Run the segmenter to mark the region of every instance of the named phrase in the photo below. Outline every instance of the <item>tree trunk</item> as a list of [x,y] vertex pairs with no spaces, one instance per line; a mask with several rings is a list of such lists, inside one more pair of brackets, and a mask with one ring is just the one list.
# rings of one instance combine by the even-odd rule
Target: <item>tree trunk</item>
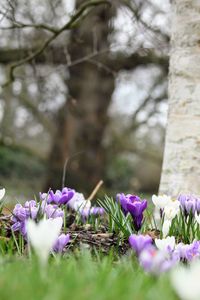
[[168,121],[162,173],[159,193],[167,193],[176,196],[181,192],[187,192],[200,193],[200,2],[188,0],[173,0],[172,5],[173,12],[172,19],[171,53],[170,62],[169,87],[169,104]]
[[[93,61],[88,61],[70,68],[70,77],[67,83],[69,94],[68,100],[63,108],[60,112],[57,119],[58,125],[58,129],[53,141],[52,151],[50,155],[47,186],[54,188],[60,188],[61,185],[62,171],[66,158],[74,158],[67,169],[67,177],[66,179],[67,185],[74,187],[79,190],[89,192],[99,180],[103,178],[105,163],[105,158],[102,141],[108,120],[107,116],[107,112],[111,99],[114,88],[114,77],[109,71],[97,66]],[[72,61],[86,56],[92,53],[95,47],[97,51],[102,51],[109,48],[109,43],[108,38],[111,30],[110,21],[113,15],[113,10],[104,5],[95,9],[81,24],[78,29],[73,30],[68,49]],[[76,5],[79,5],[85,1],[79,0]],[[80,152],[79,156],[73,156]]]

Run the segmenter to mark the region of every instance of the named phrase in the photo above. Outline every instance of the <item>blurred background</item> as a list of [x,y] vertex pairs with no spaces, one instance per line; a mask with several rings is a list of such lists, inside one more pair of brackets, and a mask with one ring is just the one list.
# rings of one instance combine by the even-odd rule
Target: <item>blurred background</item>
[[[20,61],[32,54],[58,29],[65,25],[76,11],[88,0],[0,0],[0,86],[0,159],[0,186],[6,187],[10,199],[19,200],[32,197],[40,191],[46,191],[50,188],[61,188],[62,184],[63,168],[66,162],[66,173],[65,184],[88,196],[99,180],[105,181],[101,191],[113,195],[117,192],[143,193],[148,194],[157,192],[161,170],[167,111],[167,84],[170,18],[170,4],[168,0],[112,0],[110,6],[102,4],[95,7],[70,30],[65,30],[57,37],[38,55],[28,63],[23,63],[14,70],[14,78],[10,75],[9,70],[13,63]],[[9,80],[9,85],[3,85]]]

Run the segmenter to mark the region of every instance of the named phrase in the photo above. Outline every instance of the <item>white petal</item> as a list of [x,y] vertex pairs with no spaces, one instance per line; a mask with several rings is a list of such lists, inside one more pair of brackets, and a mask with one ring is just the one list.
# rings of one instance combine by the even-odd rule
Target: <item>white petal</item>
[[154,195],[152,197],[152,201],[157,208],[163,209],[172,201],[170,196],[164,195],[162,195],[158,196]]
[[33,247],[42,264],[44,264],[47,262],[48,256],[55,242],[59,235],[62,225],[63,220],[60,216],[59,218],[51,219],[45,219],[41,220],[37,225],[33,220],[29,219],[27,222],[27,233],[29,241]]
[[80,211],[84,208],[85,208],[89,209],[91,206],[91,201],[87,201],[84,197],[84,195],[80,193],[75,193],[75,194],[72,199],[68,202],[69,207],[76,211]]
[[157,239],[156,237],[155,242],[155,244],[158,249],[161,250],[162,250],[163,246],[162,240],[161,239]]
[[162,251],[166,251],[169,246],[172,250],[175,248],[175,238],[174,236],[170,236],[164,239],[155,239],[155,243],[158,249]]
[[158,229],[161,229],[161,220],[160,211],[156,206],[154,210],[153,219],[155,224]]
[[195,218],[198,224],[200,224],[200,215],[197,214],[197,212],[195,212]]
[[174,288],[181,299],[186,300],[199,300],[200,298],[200,286],[199,282],[200,272],[200,265],[199,261],[194,261],[189,268],[181,267],[179,267],[172,271],[171,276],[171,281]]
[[157,206],[158,202],[157,199],[158,201],[158,197],[155,195],[152,196],[152,201],[155,206]]
[[167,219],[171,221],[174,219],[179,212],[179,209],[178,209],[173,206],[169,205],[165,207],[164,211],[165,219]]
[[171,224],[171,221],[169,220],[165,220],[163,224],[162,230],[163,236],[164,238],[168,235]]
[[2,189],[0,189],[0,200],[2,200],[5,195],[5,191],[6,193],[5,188]]

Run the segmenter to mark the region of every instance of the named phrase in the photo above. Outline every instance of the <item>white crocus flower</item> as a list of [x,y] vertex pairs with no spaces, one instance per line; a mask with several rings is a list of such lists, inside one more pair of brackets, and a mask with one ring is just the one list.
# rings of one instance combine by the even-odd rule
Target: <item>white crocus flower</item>
[[0,202],[2,200],[5,195],[6,191],[5,192],[5,188],[1,189],[0,190]]
[[161,219],[160,210],[157,208],[155,208],[153,216],[154,222],[156,226],[156,228],[161,229]]
[[158,249],[162,251],[173,250],[174,250],[175,246],[175,237],[173,236],[169,237],[171,236],[168,237],[164,239],[155,239],[155,244]]
[[164,194],[164,195],[157,196],[155,195],[152,196],[152,201],[156,208],[161,209],[163,209],[172,201],[170,196],[168,196]]
[[164,220],[162,230],[163,236],[164,238],[168,235],[169,231],[172,221],[178,214],[180,210],[179,207],[180,206],[179,201],[172,201],[171,203],[164,208]]
[[82,212],[81,211],[84,209],[90,209],[91,205],[91,201],[87,201],[82,193],[78,193],[76,192],[72,198],[68,203],[69,207],[76,211]]
[[180,202],[177,200],[172,200],[169,204],[168,206],[170,206],[177,210],[177,214],[179,212],[180,206]]
[[171,220],[166,220],[168,219],[164,220],[164,222],[162,228],[163,237],[165,238],[168,234],[171,226]]
[[195,214],[195,219],[198,224],[200,224],[200,214],[198,215],[196,211]]
[[46,265],[48,258],[50,252],[58,237],[60,233],[63,221],[61,217],[53,219],[42,219],[37,225],[33,220],[29,219],[27,222],[27,231],[28,239],[35,251],[42,265]]
[[178,206],[176,205],[168,205],[170,206],[166,206],[164,209],[164,218],[171,221],[174,219],[179,212],[179,204]]
[[171,283],[179,297],[183,300],[199,300],[200,298],[200,286],[199,282],[200,274],[200,262],[198,261],[194,261],[190,266],[189,268],[187,267],[180,266],[172,271],[171,276]]

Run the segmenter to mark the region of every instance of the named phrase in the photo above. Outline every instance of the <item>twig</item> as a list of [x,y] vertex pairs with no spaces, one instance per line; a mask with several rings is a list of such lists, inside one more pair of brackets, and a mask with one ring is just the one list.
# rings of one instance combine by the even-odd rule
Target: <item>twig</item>
[[117,72],[114,71],[106,65],[99,61],[94,60],[92,59],[88,59],[88,61],[92,64],[96,65],[97,67],[102,69],[108,73],[110,73],[115,79],[117,75]]
[[[93,58],[109,51],[109,49],[105,49],[101,51],[96,51],[89,54],[79,59],[77,59],[73,61],[72,61],[66,65],[68,68],[69,66],[69,68],[81,63],[88,61],[94,63],[94,61],[92,61],[92,57]],[[95,60],[95,64],[99,63],[100,62],[96,62]]]
[[9,9],[7,8],[6,12],[1,12],[0,10],[0,15],[2,15],[2,17],[0,19],[0,24],[4,19],[5,17],[6,19],[7,14]]
[[42,23],[38,24],[33,24],[23,23],[16,21],[14,21],[12,26],[4,27],[0,27],[0,30],[4,30],[19,29],[27,28],[42,29],[49,31],[53,33],[56,33],[58,29],[54,28],[56,27],[49,26],[45,24]]
[[83,153],[85,151],[80,151],[76,153],[75,154],[68,158],[66,158],[63,168],[62,184],[62,188],[64,188],[65,184],[66,176],[66,169],[69,162],[77,156]]
[[87,201],[92,201],[94,197],[100,188],[102,186],[103,182],[101,179],[94,189],[88,198]]

